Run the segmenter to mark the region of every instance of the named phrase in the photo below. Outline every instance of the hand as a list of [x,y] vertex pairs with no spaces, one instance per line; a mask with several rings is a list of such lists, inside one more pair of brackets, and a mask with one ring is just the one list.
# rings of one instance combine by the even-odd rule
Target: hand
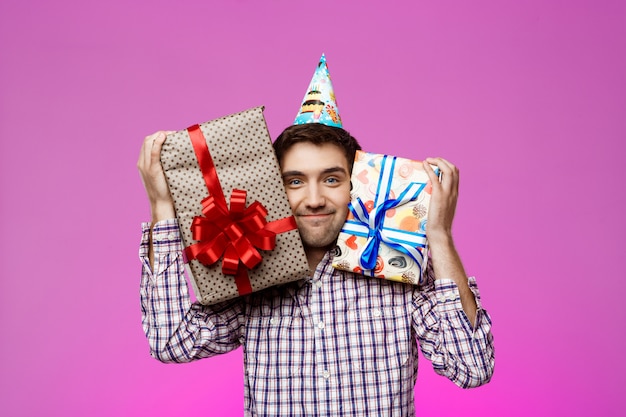
[[[426,158],[423,162],[424,168],[430,179],[432,186],[432,191],[427,222],[427,235],[429,242],[433,242],[444,239],[449,242],[452,240],[452,225],[455,213],[458,195],[459,176],[459,172],[458,168],[448,161],[442,158]],[[441,182],[439,179],[430,165],[437,166],[441,172]]]
[[146,137],[142,146],[137,165],[145,189],[151,206],[152,220],[153,224],[160,220],[174,218],[175,214],[174,205],[160,160],[160,155],[162,146],[166,139],[166,135],[175,132],[169,131],[160,131]]

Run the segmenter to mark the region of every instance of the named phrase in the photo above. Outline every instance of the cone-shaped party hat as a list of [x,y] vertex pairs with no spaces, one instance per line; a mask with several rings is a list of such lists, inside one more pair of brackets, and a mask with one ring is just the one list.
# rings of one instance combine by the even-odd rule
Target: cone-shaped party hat
[[323,53],[302,102],[300,110],[294,122],[295,125],[309,123],[321,123],[329,126],[342,127],[341,117],[340,117],[332,84],[325,56]]

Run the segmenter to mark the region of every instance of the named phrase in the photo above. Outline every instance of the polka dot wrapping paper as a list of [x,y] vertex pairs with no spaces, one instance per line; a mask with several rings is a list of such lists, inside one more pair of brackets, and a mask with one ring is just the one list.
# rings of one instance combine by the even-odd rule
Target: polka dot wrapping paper
[[[161,152],[161,160],[175,207],[186,252],[203,244],[208,252],[215,251],[221,241],[224,251],[214,255],[210,264],[204,259],[205,264],[196,259],[188,259],[188,270],[196,298],[203,304],[214,304],[275,285],[305,278],[309,273],[307,260],[295,222],[289,231],[275,232],[275,246],[272,250],[248,247],[248,253],[257,252],[261,260],[251,268],[245,266],[236,252],[241,243],[250,246],[248,239],[253,242],[252,232],[246,233],[248,224],[256,225],[261,217],[268,224],[284,222],[293,219],[279,167],[263,114],[263,106],[223,117],[168,135]],[[207,153],[217,176],[212,186],[219,185],[215,196],[223,193],[225,211],[213,210],[219,214],[215,218],[203,211],[203,200],[206,208],[212,197],[199,162],[207,158]],[[246,282],[243,291],[236,273],[224,273],[229,256],[239,262],[238,271],[244,273]],[[208,236],[198,240],[192,229],[194,222],[204,223]],[[194,137],[204,141],[209,149],[198,157],[199,152],[192,141]],[[245,191],[245,205],[241,201],[241,191]],[[234,214],[237,206],[244,214]],[[257,232],[265,237],[266,231]],[[252,215],[245,215],[254,209]],[[245,239],[238,239],[243,234]]]
[[347,220],[340,233],[334,255],[333,266],[338,269],[350,271],[370,277],[375,277],[419,285],[428,262],[428,247],[425,231],[432,188],[428,176],[420,162],[398,157],[357,151],[351,179],[352,185],[350,209]]

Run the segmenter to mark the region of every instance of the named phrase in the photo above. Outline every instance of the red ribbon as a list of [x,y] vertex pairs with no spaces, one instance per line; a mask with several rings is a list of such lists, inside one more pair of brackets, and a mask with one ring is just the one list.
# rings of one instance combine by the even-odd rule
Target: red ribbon
[[276,243],[276,234],[296,229],[296,224],[293,216],[269,222],[265,218],[269,212],[258,200],[246,207],[246,190],[232,189],[229,211],[216,169],[204,137],[198,124],[187,129],[205,182],[210,195],[201,202],[203,215],[194,217],[191,227],[193,239],[199,242],[185,248],[185,254],[189,260],[195,259],[207,266],[214,264],[223,256],[222,271],[225,275],[234,275],[239,294],[244,295],[252,292],[247,270],[253,268],[263,260],[257,248],[263,250],[274,250]]

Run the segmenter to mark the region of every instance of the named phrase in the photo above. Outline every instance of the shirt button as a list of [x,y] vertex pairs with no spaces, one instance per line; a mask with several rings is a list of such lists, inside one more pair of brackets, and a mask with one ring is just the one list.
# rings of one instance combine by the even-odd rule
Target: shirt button
[[167,234],[169,235],[167,236],[169,240],[174,240],[176,236],[175,235],[174,233],[169,233],[171,234]]
[[324,379],[328,379],[330,376],[330,374],[328,370],[323,370],[321,374],[321,375]]
[[324,329],[325,325],[324,322],[320,321],[317,326],[320,329]]
[[381,311],[377,309],[376,308],[373,312],[373,316],[376,317],[380,317],[381,315]]
[[321,288],[323,285],[321,279],[320,281],[316,281],[315,285],[316,285],[317,288]]
[[275,324],[277,323],[277,319],[275,318],[271,318],[270,320],[270,324],[274,325]]

